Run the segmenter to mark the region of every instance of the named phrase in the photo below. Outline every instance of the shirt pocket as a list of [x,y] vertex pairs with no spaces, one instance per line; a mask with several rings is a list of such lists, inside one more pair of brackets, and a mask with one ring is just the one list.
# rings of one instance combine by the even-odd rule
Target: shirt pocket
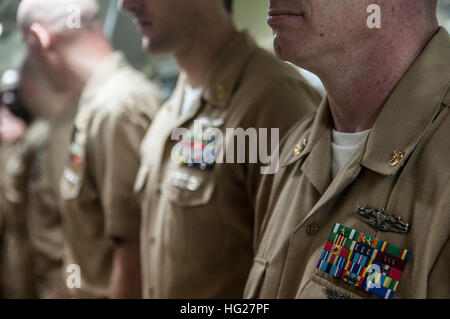
[[264,260],[259,258],[255,258],[251,269],[249,275],[247,282],[244,293],[245,298],[250,299],[256,299],[259,297],[262,286],[265,278],[268,262]]
[[218,267],[225,262],[226,229],[223,222],[223,211],[214,200],[214,194],[216,187],[216,177],[214,173],[191,168],[177,167],[167,173],[161,185],[161,200],[159,201],[158,214],[161,218],[162,226],[158,227],[158,237],[164,241],[165,251],[170,256],[173,262],[188,269],[205,269]]
[[296,298],[302,299],[304,298],[308,298],[345,299],[374,299],[375,296],[357,287],[351,285],[326,273],[316,269],[313,273],[310,282],[297,294]]
[[216,177],[214,173],[189,168],[185,168],[187,169],[175,170],[169,173],[162,186],[162,194],[169,199],[173,205],[184,208],[200,206],[208,204],[210,202],[216,187]]

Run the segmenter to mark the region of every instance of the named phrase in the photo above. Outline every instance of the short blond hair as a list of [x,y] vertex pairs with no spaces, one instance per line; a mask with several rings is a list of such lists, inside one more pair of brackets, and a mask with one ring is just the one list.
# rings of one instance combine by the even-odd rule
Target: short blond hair
[[87,29],[101,26],[98,2],[95,0],[22,0],[17,13],[17,21],[22,33],[26,34],[34,23],[42,24],[45,27],[51,32],[57,34],[66,32],[71,29],[68,25],[68,22],[74,9],[78,10],[80,14],[80,23],[81,29]]

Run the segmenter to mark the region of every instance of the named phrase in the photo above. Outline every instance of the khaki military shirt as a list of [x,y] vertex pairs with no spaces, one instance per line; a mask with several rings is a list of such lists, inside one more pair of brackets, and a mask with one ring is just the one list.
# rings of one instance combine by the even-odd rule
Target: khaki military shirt
[[6,258],[5,251],[6,246],[5,235],[5,227],[6,222],[4,214],[5,214],[5,208],[4,187],[4,180],[6,169],[7,162],[12,152],[12,146],[3,144],[0,143],[0,298],[5,298],[5,285],[4,280],[7,276]]
[[[281,136],[292,126],[295,121],[314,111],[319,99],[318,95],[294,69],[258,47],[246,33],[239,33],[228,43],[214,64],[201,98],[185,113],[181,115],[186,75],[182,75],[173,96],[163,107],[154,121],[141,147],[142,163],[135,186],[142,206],[141,250],[143,273],[143,295],[148,298],[237,298],[242,297],[246,277],[250,268],[253,254],[252,245],[254,227],[259,221],[255,219],[254,212],[256,187],[261,176],[261,163],[238,164],[236,158],[234,164],[214,163],[214,153],[210,160],[198,161],[191,159],[178,161],[180,141],[170,139],[175,128],[185,128],[188,135],[195,134],[194,123],[201,123],[203,129],[212,128],[223,132],[224,142],[219,144],[218,154],[226,151],[232,143],[233,137],[225,134],[226,128],[258,129],[263,128],[278,128]],[[200,133],[199,148],[204,141]],[[246,151],[250,148],[247,142]],[[174,150],[175,158],[171,159]]]
[[34,212],[29,199],[29,188],[31,184],[41,178],[35,169],[34,165],[36,160],[40,156],[49,136],[49,128],[48,124],[42,121],[35,121],[28,129],[22,140],[18,142],[6,166],[4,192],[3,190],[4,201],[4,215],[6,219],[6,239],[5,256],[6,270],[4,282],[7,289],[7,297],[12,298],[27,298],[34,297],[36,293],[35,285],[34,258],[33,244],[29,232],[30,228],[37,227],[35,223],[30,223],[30,218]]
[[28,235],[32,249],[36,290],[38,297],[46,299],[53,298],[58,298],[63,284],[62,270],[63,260],[63,245],[64,241],[61,215],[57,192],[57,184],[52,183],[52,175],[57,173],[60,177],[62,171],[56,172],[57,165],[52,165],[57,160],[61,163],[65,157],[61,154],[65,150],[60,148],[60,153],[57,159],[50,157],[50,146],[54,147],[51,143],[55,141],[53,135],[59,130],[52,130],[56,127],[48,123],[43,123],[41,138],[45,138],[35,151],[33,160],[31,164],[28,180],[27,191],[28,196],[27,205],[27,223]]
[[[383,297],[405,298],[419,298],[450,297],[450,244],[449,240],[450,226],[450,91],[450,38],[446,30],[441,28],[404,76],[387,101],[376,121],[367,140],[353,156],[343,170],[331,182],[331,139],[332,121],[327,100],[322,103],[316,114],[296,127],[283,145],[280,158],[281,170],[275,176],[266,176],[259,191],[258,213],[266,216],[261,237],[257,241],[257,253],[246,287],[245,297],[250,298],[380,298],[357,286],[364,273],[364,267],[371,270],[373,288],[386,293]],[[382,264],[376,273],[372,272],[369,262],[379,261],[380,255]],[[378,242],[387,244],[378,248]]]
[[13,147],[14,146],[8,145],[0,144],[0,238],[2,238],[4,230],[5,225],[4,208],[4,195],[3,197],[4,191],[4,180],[6,173],[6,168],[8,160],[11,155]]
[[81,289],[70,289],[74,296],[86,298],[107,298],[112,262],[113,238],[128,239],[139,239],[140,212],[133,196],[133,187],[139,165],[139,145],[158,106],[158,94],[154,86],[128,64],[122,54],[114,53],[103,62],[87,84],[80,99],[71,139],[70,152],[60,184],[60,189],[63,202],[63,219],[67,233],[68,254],[66,263],[79,265],[81,272]]
[[9,204],[15,205],[15,207],[6,213],[11,223],[10,227],[25,227],[26,212],[28,193],[28,183],[32,173],[32,166],[38,152],[47,142],[49,133],[49,128],[47,123],[42,121],[34,121],[27,130],[25,136],[16,145],[6,165],[4,180],[4,197]]
[[49,131],[47,141],[41,145],[32,164],[28,190],[29,207],[27,220],[29,236],[33,250],[35,284],[38,297],[46,299],[60,298],[65,282],[64,252],[66,248],[65,241],[65,234],[62,219],[61,198],[59,188],[59,183],[67,160],[74,119],[77,111],[77,101],[67,101],[60,115],[51,121],[47,127]]

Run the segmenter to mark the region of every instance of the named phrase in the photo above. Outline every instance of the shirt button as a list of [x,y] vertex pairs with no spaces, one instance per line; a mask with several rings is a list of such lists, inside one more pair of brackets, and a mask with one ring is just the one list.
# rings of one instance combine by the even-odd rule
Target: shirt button
[[306,229],[306,233],[311,236],[315,235],[318,231],[319,227],[317,225],[313,224],[309,225]]
[[150,245],[154,245],[156,240],[155,237],[150,237]]

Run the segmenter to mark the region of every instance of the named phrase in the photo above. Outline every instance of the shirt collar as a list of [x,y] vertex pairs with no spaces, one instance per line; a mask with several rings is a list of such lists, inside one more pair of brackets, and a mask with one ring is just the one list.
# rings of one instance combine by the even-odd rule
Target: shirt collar
[[[289,137],[286,142],[286,146],[280,155],[280,164],[282,168],[298,161],[303,161],[302,171],[318,191],[322,194],[324,193],[331,181],[331,113],[329,108],[328,99],[324,98],[322,102],[318,108],[311,125],[311,126],[303,124],[295,131],[303,135]],[[311,123],[309,118],[307,122]]]
[[203,96],[206,101],[218,107],[226,107],[235,90],[249,60],[257,48],[256,44],[246,31],[236,34],[227,44],[220,55],[216,60],[211,70],[204,92]]
[[[212,67],[206,84],[203,89],[202,99],[212,105],[221,108],[227,107],[232,96],[245,69],[245,66],[257,48],[256,44],[246,31],[236,34],[226,45]],[[187,84],[187,73],[181,72],[175,89],[170,99],[166,102],[165,107],[169,112],[173,113],[175,117],[179,117],[177,121],[173,123],[174,127],[178,127],[194,117],[200,106],[194,107],[189,110],[180,116],[184,93],[184,89]]]
[[435,118],[441,108],[441,104],[449,88],[450,60],[446,57],[450,56],[450,38],[448,33],[445,29],[441,28],[428,44],[403,77],[385,104],[376,121],[368,139],[365,152],[361,162],[363,166],[384,175],[394,174],[400,169],[411,154]]
[[[449,89],[450,60],[444,58],[450,54],[450,38],[446,30],[441,28],[407,72],[387,101],[368,137],[366,144],[361,146],[363,154],[353,157],[363,166],[378,173],[385,175],[395,174],[403,165],[431,124],[441,108],[441,104],[450,106],[450,94],[447,94]],[[304,135],[294,137],[296,145],[287,144],[287,148],[281,155],[281,167],[290,165],[300,160],[304,160],[303,171],[322,194],[330,183],[331,141],[332,120],[327,96],[319,106],[310,128],[302,131],[296,130]],[[398,163],[391,161],[394,150],[403,155],[398,156]],[[291,137],[288,141],[294,141]]]

